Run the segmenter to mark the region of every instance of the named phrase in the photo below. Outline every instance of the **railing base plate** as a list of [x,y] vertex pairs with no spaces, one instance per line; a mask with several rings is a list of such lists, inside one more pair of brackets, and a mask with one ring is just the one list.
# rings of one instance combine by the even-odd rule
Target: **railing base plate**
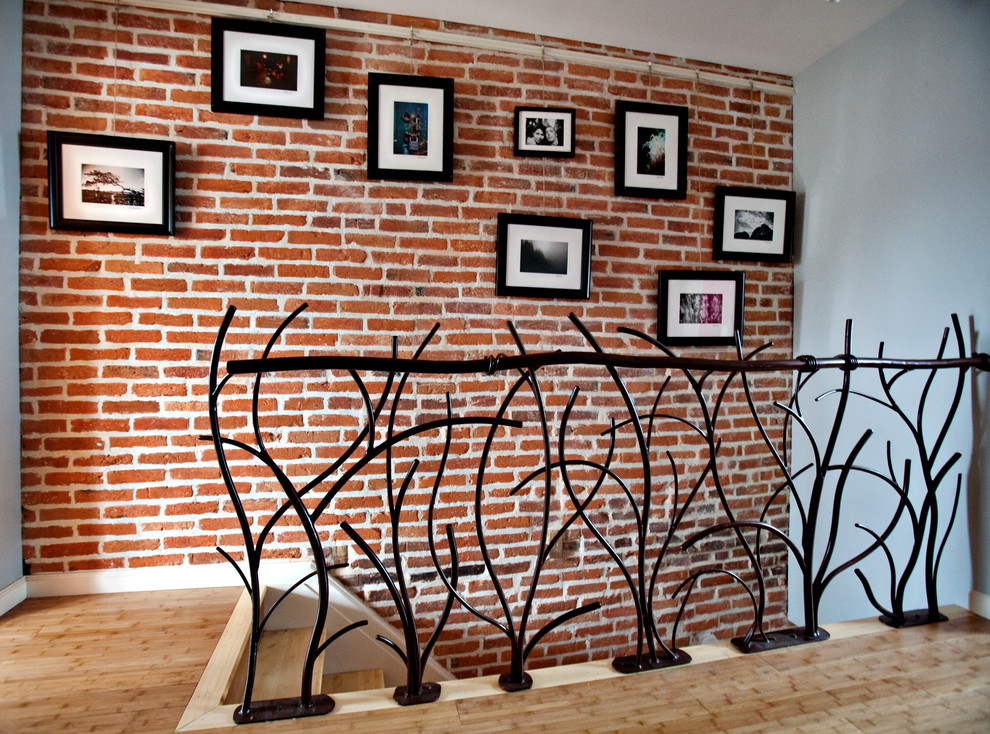
[[439,698],[441,691],[441,684],[433,682],[429,682],[421,685],[420,692],[416,695],[409,695],[407,686],[400,686],[395,689],[393,694],[393,698],[400,706],[413,705],[433,702]]
[[616,657],[612,662],[613,669],[624,674],[628,674],[660,669],[687,664],[691,661],[691,656],[684,651],[674,648],[672,658],[663,658],[651,661],[648,657],[631,655],[627,656]]
[[878,617],[879,621],[888,626],[896,628],[902,628],[937,623],[947,621],[948,617],[940,613],[933,615],[930,614],[928,608],[909,611],[904,613],[902,617],[893,617],[885,614]]
[[813,635],[807,635],[804,627],[796,627],[767,633],[765,639],[754,637],[747,643],[744,637],[734,638],[730,642],[742,652],[747,654],[819,642],[829,639],[830,635],[823,628],[818,628]]
[[533,682],[532,677],[524,671],[520,680],[513,681],[510,674],[503,674],[499,676],[498,682],[499,686],[503,691],[512,692],[531,689]]
[[246,724],[321,715],[331,712],[336,704],[329,695],[321,694],[312,697],[312,703],[308,706],[303,706],[301,697],[265,700],[252,703],[249,713],[243,714],[240,706],[234,711],[233,720],[238,724]]

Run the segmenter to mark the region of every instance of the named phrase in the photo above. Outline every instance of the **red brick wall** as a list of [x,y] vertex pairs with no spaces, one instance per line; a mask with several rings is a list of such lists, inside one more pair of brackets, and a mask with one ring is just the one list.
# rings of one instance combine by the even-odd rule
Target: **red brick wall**
[[[211,447],[196,438],[207,430],[205,394],[209,351],[223,311],[232,302],[241,311],[229,341],[242,351],[224,356],[256,355],[275,324],[304,300],[310,303],[303,325],[286,336],[287,348],[387,354],[393,333],[408,354],[436,321],[443,327],[436,354],[474,357],[513,349],[504,322],[513,320],[531,350],[583,347],[566,317],[572,310],[613,349],[630,343],[610,336],[620,324],[655,334],[657,272],[664,268],[711,267],[746,271],[745,335],[749,345],[774,340],[769,356],[789,356],[791,347],[792,267],[711,262],[713,191],[717,183],[787,188],[791,185],[791,97],[573,63],[331,31],[327,35],[326,119],[319,122],[210,112],[210,19],[203,16],[121,7],[114,35],[114,7],[98,3],[26,1],[23,76],[21,294],[24,556],[34,572],[218,562],[217,543],[236,550],[237,537]],[[177,231],[173,237],[51,231],[47,225],[47,130],[121,134],[173,140],[177,147]],[[455,78],[454,183],[430,184],[368,181],[365,174],[367,77],[369,70]],[[593,218],[592,296],[585,302],[494,297],[496,215],[505,211]],[[618,197],[613,194],[613,108],[618,98],[689,106],[688,198],[682,202]],[[308,446],[337,436],[313,416],[327,416],[338,382],[310,378],[282,382],[270,404],[281,420],[279,437],[301,446],[291,457],[302,467],[321,465],[329,451]],[[516,158],[512,153],[513,107],[541,103],[577,108],[577,156],[567,160]],[[738,632],[749,604],[738,589],[706,590],[687,630],[695,637]],[[761,493],[766,479],[755,432],[741,428],[725,451],[740,498]],[[420,19],[394,18],[298,4],[286,10],[528,40],[519,34]],[[541,42],[790,84],[773,75],[542,38]],[[600,644],[558,642],[548,661],[579,658],[619,645],[611,611],[599,623]],[[480,649],[478,620],[459,616],[460,642],[445,641],[438,653]],[[588,406],[616,404],[603,380],[580,374]],[[297,534],[285,533],[273,545],[275,555],[304,556]],[[484,399],[491,388],[480,381],[455,387],[458,400]],[[786,399],[789,377],[761,379],[765,397]],[[782,614],[783,579],[776,578],[771,615]],[[480,653],[457,670],[476,673],[491,662]],[[646,401],[658,384],[645,378],[632,389]],[[559,562],[561,589],[578,562],[573,558]],[[566,400],[570,376],[559,374],[557,399]],[[354,584],[368,575],[352,550]],[[501,449],[507,458],[526,451],[516,444]],[[507,506],[504,523],[526,508]],[[382,589],[371,584],[364,593],[378,600]],[[354,524],[371,528],[373,510]],[[710,501],[707,523],[718,516]]]

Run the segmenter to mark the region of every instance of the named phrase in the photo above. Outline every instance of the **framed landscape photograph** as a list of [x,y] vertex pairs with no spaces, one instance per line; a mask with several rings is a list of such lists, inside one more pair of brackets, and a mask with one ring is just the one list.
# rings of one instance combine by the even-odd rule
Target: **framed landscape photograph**
[[615,191],[617,195],[657,198],[686,199],[687,180],[688,107],[620,100],[616,102],[615,127],[616,142],[615,151]]
[[667,346],[702,346],[731,345],[735,343],[735,334],[743,329],[744,273],[721,271],[660,271],[658,294],[658,340]]
[[743,187],[718,186],[715,190],[715,213],[713,247],[713,260],[737,260],[790,263],[793,255],[793,236],[796,192]]
[[514,156],[575,157],[575,110],[566,108],[529,107],[520,106],[515,108],[514,123]]
[[268,22],[223,18],[212,18],[211,107],[213,111],[289,118],[324,119],[324,94],[326,39],[324,29]]
[[50,228],[60,230],[116,232],[146,234],[174,234],[175,144],[170,141],[49,131],[47,135]]
[[386,180],[453,181],[453,131],[454,79],[377,73],[368,76],[368,178]]
[[577,218],[499,213],[498,220],[496,260],[496,295],[551,298],[586,299],[590,297],[590,269],[592,234],[592,220]]

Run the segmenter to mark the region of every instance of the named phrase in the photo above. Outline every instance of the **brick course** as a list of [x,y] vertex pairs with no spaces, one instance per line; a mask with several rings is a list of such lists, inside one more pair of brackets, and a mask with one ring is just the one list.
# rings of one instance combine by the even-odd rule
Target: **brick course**
[[[309,121],[210,112],[210,18],[122,6],[115,24],[113,6],[81,1],[27,0],[24,12],[21,275],[21,360],[23,455],[24,556],[34,572],[218,562],[209,549],[220,543],[240,558],[212,448],[196,437],[207,431],[205,391],[210,349],[225,306],[233,302],[240,312],[224,358],[256,356],[279,321],[303,301],[311,303],[297,327],[285,333],[283,353],[327,350],[387,354],[393,333],[408,354],[437,321],[442,327],[433,355],[475,357],[514,349],[504,322],[512,320],[530,350],[584,347],[566,315],[576,313],[608,349],[628,348],[629,341],[614,334],[620,324],[655,334],[657,271],[668,268],[745,270],[746,343],[775,342],[763,357],[790,357],[793,287],[791,266],[711,262],[715,185],[791,186],[791,97],[595,66],[333,31],[327,33],[325,120]],[[170,139],[177,144],[177,229],[174,238],[49,230],[45,133],[50,129]],[[370,182],[365,175],[368,71],[447,76],[455,80],[454,183]],[[592,298],[584,302],[494,297],[496,216],[503,211],[593,218]],[[613,192],[613,109],[618,98],[689,106],[688,196],[683,202],[616,197]],[[272,382],[263,407],[272,411],[270,431],[293,448],[286,457],[301,474],[315,474],[360,425],[361,407],[342,376],[306,376]],[[628,642],[612,614],[629,619],[613,575],[566,577],[575,568],[606,568],[607,560],[587,532],[579,533],[578,552],[552,561],[544,580],[582,604],[605,593],[622,609],[585,623],[594,636],[575,640],[566,628],[550,636],[531,662],[540,665],[624,652]],[[286,11],[399,24],[587,50],[784,84],[791,81],[774,75],[427,19],[386,16],[296,3]],[[576,157],[562,160],[512,157],[513,107],[524,104],[576,107]],[[748,600],[739,588],[706,579],[685,630],[694,639],[735,634],[746,624]],[[740,507],[753,509],[769,477],[758,436],[743,416],[733,420],[732,443],[724,448]],[[477,640],[491,631],[460,610],[436,651],[444,660],[459,654],[458,675],[487,672],[499,654],[482,653]],[[581,420],[593,425],[616,399],[602,374],[549,372],[557,412],[575,380],[582,383]],[[376,547],[389,547],[374,530],[383,480],[371,476],[364,495],[349,488],[334,509]],[[541,444],[521,438],[498,448],[489,472],[510,484]],[[492,528],[509,547],[529,538],[517,515],[533,508],[515,499],[492,517]],[[343,574],[386,614],[389,602],[364,561],[351,548],[352,570]],[[452,396],[461,405],[492,407],[492,382],[465,377]],[[440,416],[449,382],[425,380],[418,386],[419,410]],[[271,544],[275,557],[306,556],[299,532],[288,522]],[[783,619],[782,550],[776,550],[770,619]],[[754,380],[763,399],[787,399],[790,377]],[[258,475],[257,511],[272,508],[276,489]],[[644,377],[630,391],[646,403],[659,384]],[[700,444],[671,448],[684,462],[698,461]],[[713,501],[688,526],[704,527],[718,516]],[[409,557],[413,566],[426,558],[422,538]],[[706,563],[712,557],[696,549],[682,563]],[[437,591],[421,595],[424,609],[436,608]],[[430,484],[424,478],[415,495],[423,503]],[[684,575],[663,575],[671,592]],[[745,561],[729,551],[730,564],[744,571]],[[740,406],[741,391],[734,391],[726,408]],[[543,602],[547,612],[560,598],[556,592]],[[325,534],[345,543],[339,528]],[[681,385],[674,401],[688,404]]]

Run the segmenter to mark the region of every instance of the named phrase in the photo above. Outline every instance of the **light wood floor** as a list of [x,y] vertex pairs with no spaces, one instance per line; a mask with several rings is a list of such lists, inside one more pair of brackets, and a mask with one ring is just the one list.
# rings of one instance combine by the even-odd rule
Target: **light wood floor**
[[[674,669],[511,694],[473,697],[408,708],[391,707],[362,713],[335,712],[324,717],[213,730],[243,734],[346,731],[350,734],[398,732],[639,732],[896,732],[990,732],[990,622],[955,609],[946,623],[895,631],[871,625],[846,630],[849,636],[818,644],[746,656],[730,656]],[[173,732],[237,600],[238,589],[176,591],[27,600],[0,619],[0,732],[78,732],[159,734]]]

